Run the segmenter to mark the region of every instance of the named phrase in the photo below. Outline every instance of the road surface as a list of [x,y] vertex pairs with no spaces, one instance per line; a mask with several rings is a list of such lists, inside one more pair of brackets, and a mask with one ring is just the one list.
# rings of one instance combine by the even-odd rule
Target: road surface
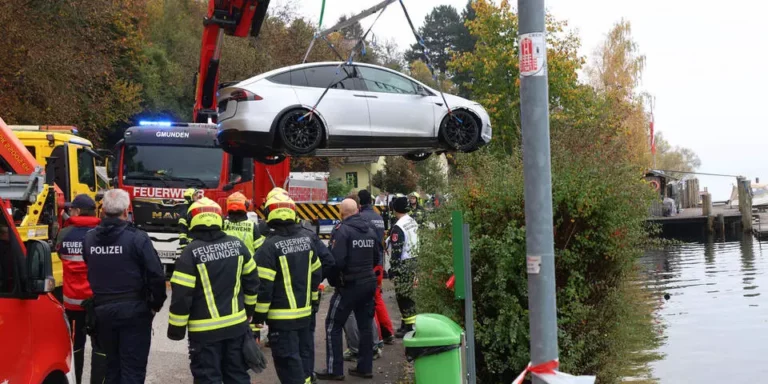
[[[168,307],[170,300],[170,289],[167,302],[161,311],[155,318],[153,324],[153,336],[147,371],[146,384],[187,384],[193,381],[189,368],[188,347],[187,341],[174,341],[167,338],[168,312]],[[401,340],[397,340],[395,345],[385,345],[383,357],[374,361],[374,380],[364,379],[347,376],[345,382],[349,383],[394,384],[401,382],[407,367],[404,355],[404,348]],[[325,335],[324,324],[331,294],[327,294],[322,297],[315,334],[316,356],[316,370],[325,369]],[[251,373],[251,383],[268,384],[279,384],[275,371],[270,348],[263,348],[264,353],[269,359],[269,366],[265,371],[257,375]],[[389,281],[384,281],[384,298],[395,327],[399,326],[401,317],[397,308],[392,285]],[[90,368],[90,342],[87,343],[83,383],[89,382]],[[345,370],[355,365],[350,362],[345,362]]]

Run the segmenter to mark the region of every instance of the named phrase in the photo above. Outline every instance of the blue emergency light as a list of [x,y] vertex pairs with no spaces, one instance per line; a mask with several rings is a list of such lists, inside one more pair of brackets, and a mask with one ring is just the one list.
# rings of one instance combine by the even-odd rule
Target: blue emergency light
[[155,126],[170,127],[172,126],[172,122],[166,121],[139,121],[139,125],[142,126]]

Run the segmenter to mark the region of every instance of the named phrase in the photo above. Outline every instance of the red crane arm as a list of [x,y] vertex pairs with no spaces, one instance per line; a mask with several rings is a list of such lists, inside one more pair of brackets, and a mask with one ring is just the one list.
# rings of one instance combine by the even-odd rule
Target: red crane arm
[[219,68],[224,34],[239,37],[247,37],[250,30],[250,36],[257,37],[266,16],[269,0],[209,0],[207,15],[204,19],[204,27],[200,57],[200,65],[196,82],[196,98],[193,116],[194,121],[199,123],[216,122],[217,116],[217,100]]

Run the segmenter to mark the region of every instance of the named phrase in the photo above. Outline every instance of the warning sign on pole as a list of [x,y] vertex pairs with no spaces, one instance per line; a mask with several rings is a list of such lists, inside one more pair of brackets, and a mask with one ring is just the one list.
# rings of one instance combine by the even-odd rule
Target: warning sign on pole
[[519,49],[520,57],[519,62],[520,76],[543,76],[546,72],[546,52],[545,35],[541,32],[522,34],[520,37]]

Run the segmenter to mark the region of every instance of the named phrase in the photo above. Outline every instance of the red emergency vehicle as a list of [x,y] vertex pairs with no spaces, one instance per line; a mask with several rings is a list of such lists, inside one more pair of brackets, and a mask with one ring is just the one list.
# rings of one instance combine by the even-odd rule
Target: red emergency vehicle
[[75,384],[72,355],[73,356],[69,325],[63,307],[52,295],[55,286],[52,269],[51,251],[47,243],[39,240],[29,240],[24,243],[8,213],[8,204],[0,198],[0,291],[0,339],[2,343],[0,350],[0,383],[58,383]]
[[155,122],[140,122],[139,126],[129,127],[113,150],[114,158],[108,169],[108,175],[112,180],[112,186],[128,191],[132,198],[132,218],[135,225],[148,233],[163,263],[170,265],[175,262],[179,234],[178,219],[186,213],[187,205],[183,197],[184,189],[193,188],[202,190],[205,196],[219,203],[222,207],[226,206],[226,197],[235,192],[240,192],[251,201],[253,210],[262,204],[268,192],[275,186],[283,186],[290,173],[288,161],[275,165],[264,165],[249,157],[237,157],[223,151],[216,145],[216,124]]

